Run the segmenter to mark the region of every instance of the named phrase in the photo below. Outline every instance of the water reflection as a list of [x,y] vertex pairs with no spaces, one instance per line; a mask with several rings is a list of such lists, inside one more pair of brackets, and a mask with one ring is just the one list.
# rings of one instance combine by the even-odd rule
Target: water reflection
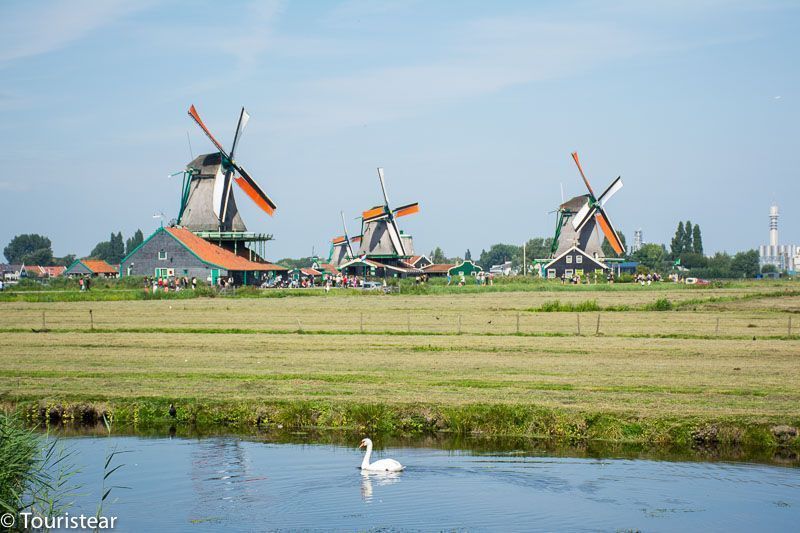
[[361,495],[363,500],[369,504],[373,498],[373,485],[377,487],[382,487],[394,484],[400,481],[401,472],[367,471],[361,469]]

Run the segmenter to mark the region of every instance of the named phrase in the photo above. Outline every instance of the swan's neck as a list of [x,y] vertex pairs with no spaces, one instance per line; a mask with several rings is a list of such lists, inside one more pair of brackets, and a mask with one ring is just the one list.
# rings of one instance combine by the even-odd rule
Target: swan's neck
[[362,469],[367,469],[370,463],[370,459],[372,450],[372,445],[373,444],[369,443],[366,448],[366,452],[363,459],[361,466]]

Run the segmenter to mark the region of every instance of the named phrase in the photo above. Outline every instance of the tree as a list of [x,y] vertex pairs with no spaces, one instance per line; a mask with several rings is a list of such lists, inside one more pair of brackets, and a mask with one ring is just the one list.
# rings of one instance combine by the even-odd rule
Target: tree
[[[615,257],[618,255],[611,245],[607,238],[604,237],[602,245],[602,250],[605,257]],[[626,239],[623,233],[617,232],[618,235],[622,244],[623,252],[620,256],[626,256]]]
[[104,260],[111,264],[119,264],[124,256],[125,254],[125,247],[121,231],[115,235],[112,231],[109,241],[100,242],[95,246],[90,254],[92,257]]
[[686,253],[693,252],[693,226],[691,221],[687,220],[684,226],[684,238],[682,248],[682,253]]
[[657,269],[661,267],[667,255],[664,246],[659,244],[650,243],[648,244],[643,244],[639,250],[633,254],[632,258],[640,263],[650,269]]
[[143,236],[141,229],[137,229],[133,237],[127,239],[125,247],[125,255],[129,254],[144,241]]
[[53,256],[52,247],[50,239],[44,236],[36,234],[23,234],[14,237],[4,250],[4,254],[9,263],[48,266],[53,265]]
[[75,261],[76,257],[74,254],[69,254],[62,257],[58,257],[54,258],[54,265],[68,267]]
[[692,239],[693,245],[693,253],[703,255],[703,248],[702,237],[700,228],[699,224],[695,224],[693,231],[693,235]]
[[552,237],[545,238],[537,237],[528,240],[526,244],[526,255],[528,259],[542,259],[550,256],[552,243],[553,241]]
[[471,261],[472,259],[471,252],[468,248],[467,250],[464,257],[465,261]]
[[682,220],[678,225],[675,235],[671,242],[671,256],[674,258],[678,258],[683,251],[683,245],[685,241],[685,232]]
[[504,263],[506,261],[512,261],[512,266],[518,266],[521,258],[521,246],[505,244],[493,244],[488,251],[482,251],[478,263],[484,270],[488,270],[491,266]]
[[748,278],[752,278],[756,276],[759,271],[759,254],[757,250],[751,250],[744,252],[740,252],[734,255],[731,261],[731,272],[732,276],[737,278],[741,277]]
[[447,259],[443,251],[440,247],[436,247],[433,251],[431,251],[429,259],[435,264],[442,264],[447,263]]
[[763,265],[761,268],[761,272],[765,274],[768,273],[772,273],[777,272],[777,267],[773,264],[768,263],[768,264]]

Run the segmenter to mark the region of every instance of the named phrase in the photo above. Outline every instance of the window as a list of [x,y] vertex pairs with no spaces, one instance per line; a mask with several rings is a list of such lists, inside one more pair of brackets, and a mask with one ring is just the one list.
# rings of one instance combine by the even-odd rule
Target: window
[[548,279],[552,279],[556,278],[556,270],[554,269],[548,269],[547,272],[547,277]]
[[568,277],[572,277],[574,273],[572,269],[566,269],[565,272],[565,276]]
[[167,254],[165,250],[163,249],[162,248],[159,252],[158,257],[159,260],[166,260],[167,258]]
[[571,255],[567,255],[565,259],[567,264],[571,264],[572,262],[572,257]]
[[579,255],[578,254],[575,258],[575,262],[578,263],[582,263],[583,256]]
[[576,275],[581,276],[585,275],[584,274],[584,270],[582,269],[576,269],[575,271]]

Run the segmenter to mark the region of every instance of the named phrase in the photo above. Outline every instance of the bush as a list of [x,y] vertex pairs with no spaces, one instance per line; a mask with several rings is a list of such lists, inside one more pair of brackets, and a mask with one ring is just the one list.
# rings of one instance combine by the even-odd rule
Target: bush
[[672,302],[666,298],[661,298],[647,305],[643,308],[648,311],[669,311],[674,309]]

